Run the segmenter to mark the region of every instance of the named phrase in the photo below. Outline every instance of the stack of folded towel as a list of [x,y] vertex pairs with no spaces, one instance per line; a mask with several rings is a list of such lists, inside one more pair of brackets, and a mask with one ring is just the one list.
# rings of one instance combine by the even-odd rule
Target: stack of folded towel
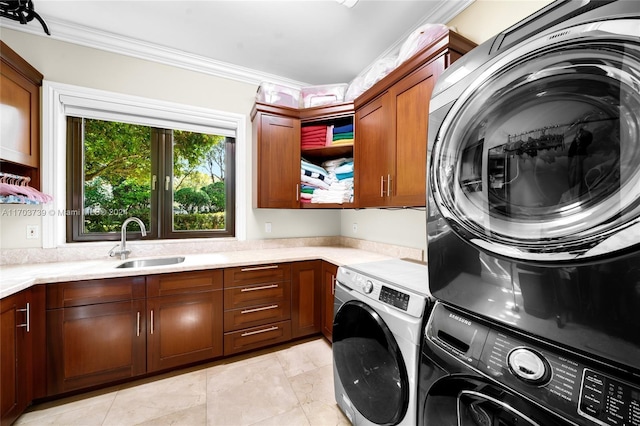
[[301,148],[313,148],[322,147],[326,146],[328,136],[329,126],[323,125],[314,125],[310,126],[306,126],[301,128]]
[[353,201],[353,158],[341,158],[324,162],[321,167],[304,160],[301,161],[301,202],[306,203],[335,203],[340,204]]
[[353,124],[347,124],[349,125],[338,126],[334,126],[332,130],[332,139],[331,144],[332,146],[343,145],[353,145],[354,139]]

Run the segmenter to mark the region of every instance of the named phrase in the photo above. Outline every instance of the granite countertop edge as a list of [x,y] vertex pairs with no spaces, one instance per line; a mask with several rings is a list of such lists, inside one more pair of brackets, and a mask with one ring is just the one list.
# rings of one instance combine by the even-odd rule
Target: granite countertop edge
[[341,247],[314,246],[308,247],[276,248],[195,254],[179,254],[127,259],[132,260],[184,256],[185,262],[169,265],[133,268],[116,268],[125,261],[111,258],[70,262],[59,262],[32,264],[6,265],[1,266],[0,283],[0,298],[6,297],[36,285],[61,282],[136,276],[223,268],[311,260],[324,260],[338,266],[391,259],[391,256],[381,254],[360,249]]

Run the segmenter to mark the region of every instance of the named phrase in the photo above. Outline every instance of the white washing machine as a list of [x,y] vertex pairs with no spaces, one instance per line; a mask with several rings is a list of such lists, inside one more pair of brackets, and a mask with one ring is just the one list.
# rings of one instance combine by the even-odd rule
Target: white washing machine
[[333,353],[335,397],[340,408],[354,425],[417,425],[417,382],[421,335],[425,311],[430,304],[430,297],[428,293],[428,275],[426,265],[398,259],[372,262],[339,267],[334,300]]

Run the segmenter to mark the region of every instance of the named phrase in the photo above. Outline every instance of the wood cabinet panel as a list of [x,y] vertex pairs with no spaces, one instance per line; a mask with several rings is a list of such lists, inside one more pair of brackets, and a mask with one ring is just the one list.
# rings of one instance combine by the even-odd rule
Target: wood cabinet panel
[[136,299],[140,299],[145,297],[145,277],[128,277],[124,278],[119,278],[92,280],[53,284],[47,286],[47,309],[51,309],[121,301]]
[[322,264],[320,260],[312,261],[298,262],[292,263],[292,308],[291,312],[292,332],[292,337],[295,338],[318,333],[321,328],[321,266]]
[[279,343],[285,342],[291,339],[291,321],[283,321],[281,322],[268,324],[263,326],[244,329],[239,331],[229,332],[224,334],[224,355],[230,355]]
[[43,76],[6,45],[0,41],[0,103],[3,107],[0,122],[0,159],[8,161],[36,169],[39,165],[40,123],[40,87],[42,83]]
[[328,340],[332,341],[332,334],[334,311],[334,306],[335,284],[338,266],[323,261],[322,266],[322,333]]
[[299,207],[300,157],[300,119],[276,116],[268,114],[258,113],[258,117],[254,121],[254,141],[257,145],[254,151],[257,156],[257,168],[254,172],[256,176],[255,184],[257,189],[256,207],[263,208],[295,208]]
[[230,310],[245,307],[255,306],[263,304],[276,303],[286,300],[290,300],[290,281],[282,281],[280,282],[249,284],[238,287],[226,288],[224,291],[224,306],[225,310]]
[[223,289],[223,274],[222,270],[212,270],[210,271],[184,272],[156,275],[147,276],[147,297],[153,297],[191,292],[201,292]]
[[223,311],[222,290],[201,293],[181,294],[147,299],[148,320],[147,353],[148,372],[156,371],[212,358],[222,355],[223,351]]
[[45,393],[45,360],[44,356],[45,338],[45,321],[44,316],[45,296],[44,287],[39,285],[4,298],[0,302],[0,373],[2,377],[0,381],[0,424],[4,426],[12,423],[26,408],[32,399],[43,397]]
[[257,326],[289,319],[291,310],[291,303],[290,298],[283,298],[274,302],[256,306],[224,311],[224,331],[226,332],[249,327]]
[[289,280],[291,275],[291,268],[289,263],[282,263],[280,264],[275,264],[252,266],[232,268],[225,269],[224,274],[224,289],[228,288],[248,285],[253,284],[263,284]]
[[356,202],[358,206],[380,206],[386,203],[389,180],[391,173],[390,165],[393,161],[394,151],[392,141],[392,134],[391,95],[386,92],[356,112],[355,120],[356,144],[354,151],[355,186]]
[[440,58],[404,78],[390,90],[395,100],[395,163],[393,167],[395,179],[392,184],[391,195],[391,204],[397,206],[426,206],[426,189],[427,133],[430,97],[436,80],[444,68],[444,59]]
[[47,310],[47,349],[49,362],[47,368],[48,395],[52,395],[127,378],[146,373],[145,307],[145,299],[134,300]]
[[11,424],[22,412],[28,405],[26,371],[28,367],[26,358],[27,342],[27,336],[26,327],[20,326],[27,323],[25,313],[27,298],[26,293],[22,292],[0,300],[0,342],[1,346],[0,357],[0,366],[2,377],[0,381],[0,421],[3,426]]

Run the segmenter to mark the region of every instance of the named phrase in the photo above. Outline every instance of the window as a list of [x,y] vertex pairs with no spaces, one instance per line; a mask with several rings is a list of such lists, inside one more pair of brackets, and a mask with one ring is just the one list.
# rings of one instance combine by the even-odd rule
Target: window
[[[67,208],[71,213],[67,218],[67,241],[119,240],[121,225],[125,219],[132,216],[140,218],[147,228],[147,239],[213,237],[235,236],[235,138],[196,131],[163,128],[117,121],[67,116]],[[141,235],[133,226],[131,236]]]

